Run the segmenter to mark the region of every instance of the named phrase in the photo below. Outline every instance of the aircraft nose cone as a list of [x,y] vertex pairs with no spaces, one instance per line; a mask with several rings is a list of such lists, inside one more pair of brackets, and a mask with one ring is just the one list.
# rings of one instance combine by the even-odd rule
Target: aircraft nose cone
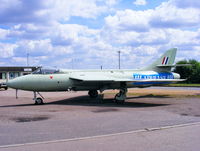
[[10,80],[6,83],[8,87],[16,89],[19,89],[20,87],[20,83],[21,83],[19,79],[17,78]]

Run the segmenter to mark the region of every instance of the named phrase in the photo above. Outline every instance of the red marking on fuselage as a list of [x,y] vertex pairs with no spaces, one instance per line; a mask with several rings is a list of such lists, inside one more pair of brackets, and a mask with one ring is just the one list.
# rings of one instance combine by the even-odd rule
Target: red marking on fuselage
[[50,79],[53,79],[53,76],[50,76]]

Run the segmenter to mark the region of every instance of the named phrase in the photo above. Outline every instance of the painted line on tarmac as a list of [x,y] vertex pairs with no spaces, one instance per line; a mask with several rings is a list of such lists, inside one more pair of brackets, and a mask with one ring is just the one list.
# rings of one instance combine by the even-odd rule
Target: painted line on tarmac
[[174,128],[185,127],[195,125],[200,125],[200,122],[192,122],[194,123],[189,123],[173,125],[166,126],[160,127],[151,128],[147,128],[139,130],[130,131],[117,133],[111,134],[101,135],[85,137],[74,138],[68,139],[64,139],[48,141],[35,142],[31,143],[18,144],[4,145],[0,146],[0,148],[4,148],[19,147],[33,145],[45,144],[56,143],[66,142],[75,141],[85,140],[101,138],[108,137],[123,135],[128,134],[132,134],[142,132],[147,132],[161,130],[170,129]]

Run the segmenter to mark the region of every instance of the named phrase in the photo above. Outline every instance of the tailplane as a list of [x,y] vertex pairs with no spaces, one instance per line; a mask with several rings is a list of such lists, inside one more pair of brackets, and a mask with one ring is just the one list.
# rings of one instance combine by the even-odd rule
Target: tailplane
[[178,48],[173,48],[168,50],[161,56],[161,57],[151,64],[145,68],[143,69],[146,70],[160,71],[164,71],[167,72],[171,71],[171,68],[174,67],[174,63],[176,55],[177,49]]

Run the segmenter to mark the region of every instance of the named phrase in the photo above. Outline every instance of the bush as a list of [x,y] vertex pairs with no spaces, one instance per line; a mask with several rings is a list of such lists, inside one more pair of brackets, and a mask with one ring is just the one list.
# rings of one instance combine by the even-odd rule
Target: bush
[[181,79],[186,79],[188,80],[184,82],[189,83],[200,83],[200,62],[197,61],[193,59],[188,61],[187,60],[183,60],[176,63],[177,64],[190,64],[190,66],[179,66],[175,67],[174,72],[179,73],[181,77]]

